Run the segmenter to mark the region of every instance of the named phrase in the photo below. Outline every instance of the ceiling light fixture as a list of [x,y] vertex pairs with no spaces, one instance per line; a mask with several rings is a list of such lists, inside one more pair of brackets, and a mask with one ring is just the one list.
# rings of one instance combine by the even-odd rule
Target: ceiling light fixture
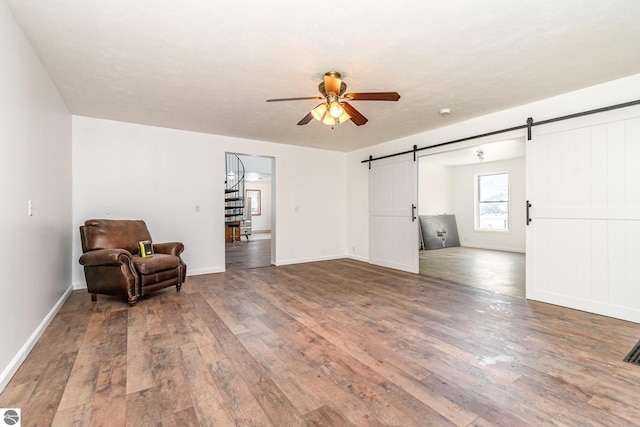
[[[361,126],[367,123],[368,119],[353,107],[348,101],[357,101],[361,100],[376,101],[399,101],[400,95],[396,92],[377,92],[345,93],[347,88],[346,83],[341,80],[341,73],[334,71],[327,71],[323,77],[323,81],[319,84],[318,89],[322,96],[268,99],[266,101],[271,102],[301,100],[312,99],[316,100],[324,98],[326,102],[318,105],[296,124],[300,126],[308,124],[313,118],[325,124],[331,126],[350,120],[357,126]],[[341,99],[346,100],[341,103]]]
[[334,101],[329,104],[329,111],[331,116],[335,118],[339,117],[343,114],[344,110],[344,109],[340,103],[336,101]]
[[327,111],[327,105],[326,103],[322,103],[315,107],[311,112],[313,118],[319,121],[323,121]]
[[342,123],[350,119],[350,116],[343,110],[342,114],[338,117],[334,117],[330,114],[326,114],[325,118],[322,121],[323,124],[331,126]]
[[327,102],[318,105],[311,111],[312,117],[326,125],[331,126],[342,123],[350,119],[351,117],[346,111],[343,105],[338,100],[338,96],[332,92],[327,95]]

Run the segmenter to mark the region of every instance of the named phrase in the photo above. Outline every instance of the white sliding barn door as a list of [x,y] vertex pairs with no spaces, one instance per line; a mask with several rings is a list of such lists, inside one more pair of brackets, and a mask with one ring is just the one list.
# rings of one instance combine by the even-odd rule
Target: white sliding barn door
[[419,241],[417,211],[417,163],[410,154],[372,162],[369,176],[370,202],[370,263],[414,273],[419,273]]
[[632,321],[640,322],[640,107],[629,107],[618,110],[586,116],[533,128],[533,139],[527,142],[527,197],[532,205],[530,213],[531,222],[527,229],[526,265],[527,298]]

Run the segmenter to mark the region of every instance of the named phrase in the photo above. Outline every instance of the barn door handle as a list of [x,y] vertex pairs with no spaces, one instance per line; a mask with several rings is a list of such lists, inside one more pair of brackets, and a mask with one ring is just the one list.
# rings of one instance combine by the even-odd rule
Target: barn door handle
[[529,224],[533,221],[532,220],[530,217],[530,209],[532,206],[528,199],[527,201],[526,199],[526,225],[531,225]]
[[415,222],[416,218],[415,214],[416,206],[415,204],[412,204],[412,222]]

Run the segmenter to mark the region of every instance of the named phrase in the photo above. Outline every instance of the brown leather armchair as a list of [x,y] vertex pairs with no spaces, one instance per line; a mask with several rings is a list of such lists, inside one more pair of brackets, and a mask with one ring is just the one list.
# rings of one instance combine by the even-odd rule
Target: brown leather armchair
[[88,291],[95,302],[98,294],[103,294],[126,297],[130,306],[134,306],[138,298],[156,290],[175,285],[179,292],[186,276],[186,265],[180,256],[184,249],[184,245],[178,242],[153,244],[154,255],[150,257],[141,257],[138,242],[152,239],[144,221],[140,220],[120,220],[92,219],[86,221],[80,228],[83,254],[78,261],[84,268]]

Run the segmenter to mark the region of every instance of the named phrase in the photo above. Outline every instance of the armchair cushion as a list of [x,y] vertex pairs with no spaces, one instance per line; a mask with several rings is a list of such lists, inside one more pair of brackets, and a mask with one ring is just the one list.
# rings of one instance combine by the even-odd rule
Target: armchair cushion
[[132,259],[135,269],[141,274],[145,275],[154,274],[163,271],[177,268],[179,265],[179,258],[173,255],[161,254],[156,253],[154,256],[145,258],[138,255],[133,255]]

